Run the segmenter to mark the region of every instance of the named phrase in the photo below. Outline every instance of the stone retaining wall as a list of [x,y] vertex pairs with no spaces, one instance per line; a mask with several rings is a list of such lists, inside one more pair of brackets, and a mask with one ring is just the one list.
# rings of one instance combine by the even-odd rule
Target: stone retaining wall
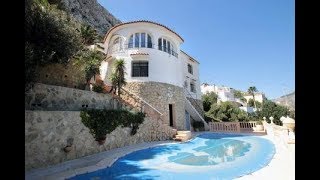
[[78,66],[74,65],[73,66],[74,60],[71,60],[70,62],[66,64],[62,64],[56,63],[47,65],[43,67],[39,67],[37,70],[38,74],[36,77],[35,81],[40,83],[53,85],[62,86],[73,88],[84,89],[86,84],[86,80],[83,65],[79,64]]
[[[45,167],[66,161],[93,154],[103,151],[138,143],[162,140],[167,140],[172,138],[175,132],[168,126],[163,124],[159,121],[146,118],[143,124],[141,124],[137,132],[134,136],[130,136],[131,128],[118,128],[108,135],[105,144],[99,146],[98,144],[90,133],[88,128],[84,126],[81,120],[79,111],[31,111],[25,110],[25,170],[29,170],[35,168]],[[63,149],[67,144],[72,144],[70,153],[63,152]]]
[[97,109],[118,109],[121,105],[118,100],[113,98],[111,95],[82,90],[71,88],[64,87],[51,85],[36,83],[34,87],[27,92],[25,96],[25,110],[59,110],[74,111],[78,111],[84,108]]

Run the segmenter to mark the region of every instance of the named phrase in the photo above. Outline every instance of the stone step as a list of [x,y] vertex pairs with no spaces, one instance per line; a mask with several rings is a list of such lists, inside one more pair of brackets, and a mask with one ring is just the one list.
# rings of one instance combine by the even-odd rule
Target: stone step
[[177,131],[178,136],[180,134],[190,134],[191,136],[191,131]]
[[179,133],[175,136],[174,140],[179,141],[186,141],[190,139],[191,139],[191,131],[176,131]]

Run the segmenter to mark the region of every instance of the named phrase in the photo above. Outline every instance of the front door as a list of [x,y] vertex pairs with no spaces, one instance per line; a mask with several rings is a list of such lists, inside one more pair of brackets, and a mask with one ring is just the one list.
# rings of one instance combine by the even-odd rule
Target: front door
[[173,127],[173,113],[172,104],[169,104],[169,116],[170,126]]
[[190,130],[190,114],[186,111],[185,112],[186,127],[186,130]]

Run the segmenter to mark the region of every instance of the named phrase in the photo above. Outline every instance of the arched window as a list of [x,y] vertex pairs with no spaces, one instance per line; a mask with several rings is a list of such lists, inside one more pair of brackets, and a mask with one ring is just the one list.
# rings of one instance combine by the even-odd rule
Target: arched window
[[131,35],[129,39],[128,48],[133,48],[133,35]]
[[112,50],[113,52],[122,51],[124,49],[123,46],[123,39],[121,37],[117,37],[113,42],[112,46]]
[[135,44],[134,42],[135,46],[135,47],[139,47],[140,41],[140,34],[139,33],[135,33]]
[[144,32],[140,33],[135,33],[131,35],[129,39],[128,48],[152,48],[153,44],[152,46],[152,39],[150,35]]
[[159,38],[158,41],[158,49],[162,51],[166,52],[173,55],[173,56],[178,57],[178,55],[175,51],[172,43],[168,40],[163,38]]
[[152,48],[152,40],[150,35],[148,33],[147,38],[147,46],[148,48]]

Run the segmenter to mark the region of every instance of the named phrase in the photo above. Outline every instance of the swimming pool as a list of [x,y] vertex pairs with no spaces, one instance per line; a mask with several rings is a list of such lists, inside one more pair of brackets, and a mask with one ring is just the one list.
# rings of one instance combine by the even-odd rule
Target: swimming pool
[[238,134],[204,133],[187,142],[162,145],[133,152],[120,158],[110,167],[72,177],[70,180],[105,179],[193,179],[232,179],[249,174],[267,165],[271,160],[275,152],[275,146],[271,141],[257,136]]

